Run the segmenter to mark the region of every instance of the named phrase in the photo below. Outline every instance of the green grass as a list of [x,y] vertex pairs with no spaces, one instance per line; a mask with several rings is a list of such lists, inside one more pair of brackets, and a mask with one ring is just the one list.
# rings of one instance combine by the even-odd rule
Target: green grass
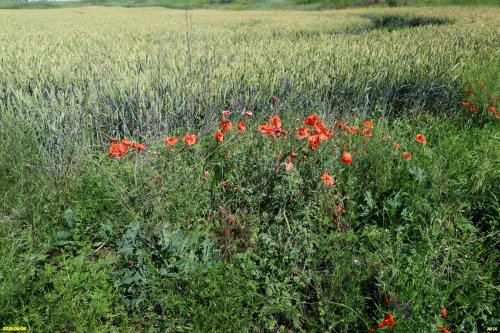
[[[0,326],[23,325],[33,332],[367,332],[390,312],[398,323],[387,332],[436,332],[441,325],[453,332],[482,332],[498,325],[498,252],[500,132],[499,121],[488,107],[499,108],[500,10],[493,8],[382,8],[316,12],[291,11],[239,12],[196,10],[187,12],[155,8],[76,7],[53,10],[0,10],[0,258]],[[306,139],[297,140],[295,127],[304,127],[304,117],[317,112],[335,135],[313,151]],[[142,142],[150,148],[145,153],[130,149],[122,159],[108,157],[109,136]],[[257,130],[272,114],[280,116],[287,137],[273,139]],[[215,136],[224,109],[230,110],[234,128],[218,143]],[[187,133],[197,133],[198,141],[190,147],[181,141],[172,148],[162,143],[165,136],[183,137]],[[374,120],[373,137],[362,134],[364,120]],[[337,122],[362,128],[357,134],[347,134]],[[341,152],[351,152],[353,164],[342,164]],[[320,178],[325,171],[336,179],[331,187]],[[291,170],[284,169],[292,152],[298,153]],[[466,99],[479,109],[473,112],[459,103]],[[240,134],[235,127],[242,120],[248,129]],[[426,135],[426,145],[415,141],[418,133]],[[253,117],[244,117],[243,109],[253,109]],[[440,306],[448,308],[448,317],[440,316]],[[411,153],[411,160],[403,159],[403,150]]]

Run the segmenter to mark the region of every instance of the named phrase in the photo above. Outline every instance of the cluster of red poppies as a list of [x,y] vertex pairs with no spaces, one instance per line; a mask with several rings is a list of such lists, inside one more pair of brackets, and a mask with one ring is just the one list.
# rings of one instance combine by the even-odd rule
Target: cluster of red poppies
[[[311,149],[316,150],[323,142],[327,141],[333,137],[333,129],[327,127],[322,119],[317,114],[313,114],[305,118],[303,123],[305,127],[296,127],[297,139],[306,139]],[[287,132],[282,129],[282,121],[277,115],[271,115],[268,122],[258,126],[259,132],[274,139],[281,136],[286,138]],[[134,143],[127,139],[123,139],[119,144],[117,138],[111,138],[110,141],[116,143],[109,149],[109,156],[114,157],[121,157],[127,154],[127,150],[134,147],[139,151],[147,150],[145,145],[138,143]],[[360,132],[365,136],[372,138],[374,136],[371,130],[374,128],[374,122],[370,120],[362,122],[363,131],[359,126],[355,125],[351,127],[341,122],[336,122],[336,128],[344,130],[347,135],[354,135]],[[220,143],[224,140],[224,133],[232,131],[233,125],[228,118],[232,113],[225,109],[222,113],[222,119],[219,123],[220,127],[215,133],[215,140]],[[198,138],[195,134],[186,134],[181,140],[190,146],[196,143]],[[349,164],[353,163],[353,156],[348,150],[341,153],[341,161],[345,164]],[[325,171],[320,177],[323,182],[330,186],[334,185],[335,179]],[[178,143],[179,138],[168,136],[164,141],[167,146],[172,147]],[[294,167],[293,160],[297,157],[297,153],[291,153],[289,161],[285,165],[285,169],[288,171]],[[426,137],[420,133],[416,135],[415,140],[423,145],[427,143]],[[247,124],[242,121],[237,124],[237,129],[240,133],[246,131]],[[405,160],[411,160],[411,153],[405,150],[402,155]],[[254,112],[247,110],[242,114],[247,117],[252,117]],[[393,149],[400,149],[401,145],[398,143],[393,143]],[[381,140],[385,141],[392,141],[392,137],[388,135]],[[347,148],[348,144],[346,142],[343,146]],[[356,150],[352,154],[357,155]],[[341,136],[340,132],[337,136]]]
[[143,144],[137,142],[135,143],[130,140],[125,138],[120,141],[120,143],[118,143],[119,139],[115,137],[112,137],[108,139],[113,144],[109,149],[108,155],[111,157],[118,157],[118,158],[122,157],[126,155],[129,149],[134,149],[134,148],[138,151],[146,151],[147,147]]
[[330,139],[333,135],[333,129],[328,129],[325,125],[324,121],[320,119],[317,113],[309,116],[304,120],[304,124],[312,128],[304,128],[302,127],[296,128],[297,134],[298,139],[308,138],[308,143],[312,149],[316,150],[321,143]]
[[[459,103],[461,106],[468,109],[473,113],[479,113],[482,111],[478,107],[478,105],[482,105],[486,106],[487,110],[493,114],[495,118],[500,119],[500,114],[496,107],[495,107],[491,101],[494,100],[486,93],[487,89],[481,81],[481,88],[478,93],[481,96],[476,96],[476,93],[470,89],[466,92],[469,98]],[[500,99],[500,96],[497,96],[496,99],[497,103]],[[487,100],[487,103],[484,101]]]
[[[462,102],[461,101],[460,105],[467,108],[472,112],[477,112],[478,110],[477,106],[466,100]],[[492,105],[488,105],[488,110],[493,113],[496,118],[498,119],[500,118],[500,114],[496,108],[496,107]]]
[[[190,146],[195,144],[196,143],[198,138],[197,137],[196,135],[191,133],[192,134],[186,134],[182,139],[183,142]],[[179,139],[176,137],[166,137],[164,140],[165,144],[170,147],[172,147],[176,145],[178,143]]]
[[276,138],[277,136],[281,136],[285,137],[287,133],[286,131],[282,130],[281,125],[282,127],[282,122],[280,118],[277,116],[273,115],[269,116],[270,122],[266,122],[265,124],[258,126],[259,131],[263,134],[265,134],[272,138]]
[[[353,126],[352,128],[340,122],[336,124],[336,128],[342,128],[348,135],[353,135],[361,131],[360,126]],[[373,121],[366,121],[362,124],[365,128],[362,132],[364,136],[370,137],[374,136],[370,129],[374,127]],[[345,151],[341,155],[341,159],[344,164],[351,164],[353,161],[352,153]],[[326,171],[320,178],[328,185],[333,185],[335,181]],[[308,136],[310,132],[308,129],[301,128],[297,128],[298,138],[303,138]],[[427,139],[423,134],[419,133],[415,138],[416,141],[422,144],[427,144]],[[322,133],[315,130],[312,135],[318,135],[320,139],[319,144],[324,138],[328,139],[332,134],[324,135],[322,139]],[[405,160],[411,160],[411,153],[405,150],[402,155]],[[312,142],[309,141],[311,148],[316,149],[316,138],[313,139],[309,138]],[[310,124],[312,120],[316,119],[317,115],[312,115],[305,120]],[[400,149],[401,145],[398,143],[393,143],[393,149]],[[386,141],[392,141],[392,137],[388,135],[381,140]],[[358,151],[354,151],[353,154],[356,155]],[[343,146],[348,147],[347,142]],[[336,148],[334,148],[335,152]]]
[[[226,118],[230,116],[231,112],[227,110],[223,110],[225,111],[222,111],[222,115],[223,119],[219,122],[220,127],[221,128],[216,131],[215,136],[217,142],[222,142],[224,139],[224,134],[225,132],[229,132],[232,130],[233,126],[231,121],[227,119]],[[242,121],[240,122],[239,122],[237,126],[237,130],[241,133],[245,131],[246,129],[246,123]],[[243,113],[247,117],[251,117],[253,114],[253,112],[248,110]]]
[[[328,128],[318,114],[313,114],[305,118],[303,124],[306,126],[296,128],[297,135],[296,138],[300,140],[306,138],[311,149],[316,150],[320,145],[333,137],[333,128]],[[258,126],[259,131],[263,134],[275,139],[278,137],[286,138],[287,132],[282,129],[282,121],[277,115],[271,115],[268,122]],[[114,157],[121,157],[127,154],[128,149],[134,148],[139,151],[143,151],[147,149],[145,145],[138,143],[134,143],[127,139],[123,139],[119,144],[117,138],[110,138],[110,141],[114,143],[109,150],[109,156]],[[355,125],[351,127],[341,122],[337,122],[335,125],[338,129],[342,129],[348,135],[355,135],[360,132],[364,137],[373,138],[374,136],[371,130],[374,128],[374,121],[368,120],[362,123],[363,131],[359,126]],[[231,114],[227,109],[222,112],[222,119],[219,123],[220,128],[215,131],[215,140],[220,143],[224,140],[224,134],[233,130],[233,123],[228,119]],[[358,155],[356,150],[351,154],[348,150],[341,153],[341,161],[345,164],[349,164],[353,163],[353,155]],[[181,140],[190,146],[196,143],[199,138],[194,134],[186,134]],[[334,185],[335,179],[325,171],[321,176],[321,180],[325,183],[330,186]],[[167,136],[164,141],[168,147],[172,147],[178,144],[179,138]],[[289,161],[285,165],[285,169],[288,171],[294,167],[293,160],[297,157],[297,153],[291,153]],[[415,140],[423,145],[427,143],[426,137],[420,133],[416,135]],[[241,133],[246,130],[247,125],[243,120],[237,124],[237,130]],[[405,160],[411,160],[411,153],[405,150],[402,155]],[[253,117],[253,111],[247,110],[242,114],[246,117]],[[400,143],[393,142],[393,149],[401,149]],[[381,140],[386,141],[392,141],[392,137],[388,135]],[[343,147],[347,148],[349,144],[345,143]],[[155,154],[160,154],[159,150],[152,153]],[[337,136],[341,137],[341,132]],[[333,151],[336,152],[336,146]]]
[[[300,127],[296,128],[297,136],[298,140],[307,138],[308,145],[314,150],[317,149],[319,145],[333,137],[333,129],[327,127],[322,119],[317,114],[313,114],[305,118],[304,123],[305,127]],[[280,135],[286,136],[286,132],[282,128],[282,122],[280,118],[271,114],[269,122],[259,126],[260,132],[274,138]],[[371,130],[374,126],[374,121],[368,120],[362,123],[363,130],[358,126],[352,126],[352,128],[341,122],[336,122],[336,127],[343,130],[349,135],[354,135],[361,131],[362,134],[367,137],[374,137]],[[341,155],[341,159],[344,164],[350,164],[354,161],[351,152],[345,151]],[[335,179],[325,171],[320,178],[328,185],[334,185]],[[416,135],[415,140],[422,144],[426,144],[428,139],[420,133]],[[296,156],[296,152],[294,157],[290,156],[290,160],[285,165],[285,169],[289,170],[294,167],[293,160]],[[411,160],[411,153],[405,150],[402,155],[405,160]],[[392,146],[396,149],[400,149],[401,145],[395,142]],[[383,138],[384,141],[391,141],[392,137],[390,135]],[[357,154],[356,150],[353,154]],[[333,149],[336,151],[336,147]]]

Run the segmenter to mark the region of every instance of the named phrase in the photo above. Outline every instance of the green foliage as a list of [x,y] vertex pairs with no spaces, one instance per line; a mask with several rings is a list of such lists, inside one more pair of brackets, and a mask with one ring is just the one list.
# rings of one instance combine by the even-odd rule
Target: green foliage
[[9,273],[18,273],[17,279],[10,279],[14,276],[8,275],[2,282],[6,285],[1,294],[3,304],[10,304],[9,308],[5,306],[0,314],[0,321],[5,325],[23,325],[34,331],[65,331],[88,332],[89,330],[102,332],[121,331],[119,327],[128,321],[123,303],[119,301],[120,297],[110,280],[109,273],[116,259],[112,252],[105,249],[98,252],[88,248],[84,248],[74,254],[63,251],[42,252],[30,255],[25,254],[15,262],[9,262]]

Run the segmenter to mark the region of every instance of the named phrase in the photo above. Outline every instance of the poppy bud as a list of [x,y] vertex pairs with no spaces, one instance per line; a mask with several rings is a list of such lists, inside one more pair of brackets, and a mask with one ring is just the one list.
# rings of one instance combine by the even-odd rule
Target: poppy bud
[[221,132],[223,131],[217,130],[215,137],[217,142],[222,142],[224,137],[223,133]]
[[351,154],[348,152],[343,152],[341,156],[342,162],[346,164],[351,164],[353,162]]
[[146,151],[147,149],[147,148],[144,144],[138,143],[135,146],[135,148],[139,151]]
[[447,315],[447,309],[443,306],[441,306],[441,310],[440,314],[444,317],[448,316]]

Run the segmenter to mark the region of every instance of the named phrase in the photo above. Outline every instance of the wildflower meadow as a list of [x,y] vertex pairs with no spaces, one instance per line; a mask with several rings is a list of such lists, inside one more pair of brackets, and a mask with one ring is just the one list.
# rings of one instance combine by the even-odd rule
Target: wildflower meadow
[[22,327],[28,332],[403,332],[479,333],[499,330],[500,110],[500,10],[499,6],[425,7],[392,7],[376,2],[357,8],[334,10],[231,11],[215,9],[185,10],[70,5],[53,8],[0,9],[0,328]]

